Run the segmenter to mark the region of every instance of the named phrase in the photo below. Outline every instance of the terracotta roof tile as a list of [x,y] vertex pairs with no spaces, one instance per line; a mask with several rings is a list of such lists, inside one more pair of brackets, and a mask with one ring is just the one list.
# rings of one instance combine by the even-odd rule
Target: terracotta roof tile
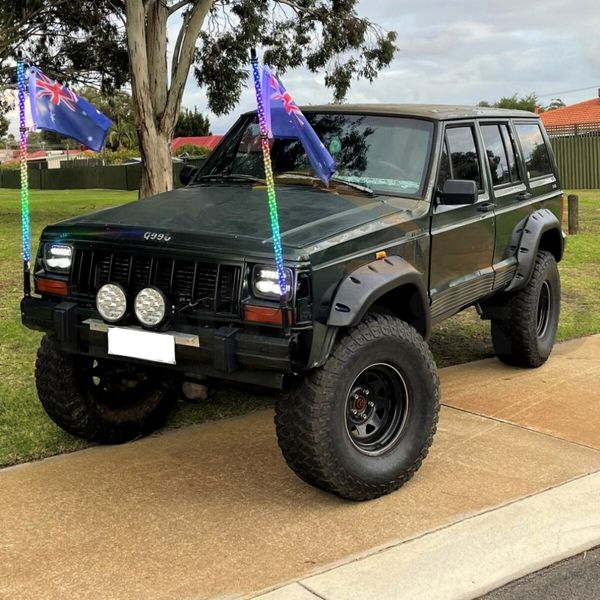
[[545,126],[570,125],[586,123],[600,123],[600,97],[592,99],[551,111],[541,113],[540,117]]
[[210,135],[212,136],[190,137],[178,137],[173,139],[171,143],[171,151],[175,151],[181,146],[185,144],[191,144],[199,146],[204,146],[213,149],[220,141],[223,136],[221,135]]

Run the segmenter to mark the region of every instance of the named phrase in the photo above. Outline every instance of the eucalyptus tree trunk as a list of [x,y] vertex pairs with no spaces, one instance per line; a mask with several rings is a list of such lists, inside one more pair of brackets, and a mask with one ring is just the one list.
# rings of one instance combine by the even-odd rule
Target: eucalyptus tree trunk
[[[130,66],[133,105],[142,158],[142,168],[139,194],[141,198],[170,190],[173,186],[172,167],[170,144],[180,110],[183,91],[192,62],[195,45],[205,18],[214,0],[181,0],[170,4],[163,0],[126,0],[126,27]],[[184,8],[182,25],[176,40],[171,66],[171,77],[169,86],[167,58],[167,20],[170,14]]]

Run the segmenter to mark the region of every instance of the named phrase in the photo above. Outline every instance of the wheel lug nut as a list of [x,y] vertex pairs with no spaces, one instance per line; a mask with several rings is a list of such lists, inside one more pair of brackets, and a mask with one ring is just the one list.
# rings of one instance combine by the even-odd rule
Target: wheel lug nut
[[367,416],[364,412],[362,415],[362,419],[365,420],[367,419]]
[[369,395],[370,393],[370,392],[367,388],[364,392],[365,395]]
[[374,405],[375,404],[371,401],[370,402],[369,400],[368,405],[371,409]]
[[356,409],[352,409],[351,412],[353,415],[357,415],[357,411]]
[[354,399],[357,400],[359,399],[359,395],[358,394],[354,394]]

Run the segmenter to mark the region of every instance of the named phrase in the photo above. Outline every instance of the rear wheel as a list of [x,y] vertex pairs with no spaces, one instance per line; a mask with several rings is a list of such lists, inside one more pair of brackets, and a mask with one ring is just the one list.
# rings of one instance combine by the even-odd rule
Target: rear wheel
[[143,436],[163,426],[174,406],[176,397],[171,386],[156,375],[146,369],[120,362],[68,355],[61,353],[52,337],[45,336],[42,340],[37,359],[35,375],[38,394],[43,407],[51,419],[60,427],[71,434],[93,442],[109,444],[123,442]]
[[537,257],[533,273],[526,287],[512,294],[505,294],[500,297],[501,317],[491,320],[492,340],[495,352],[500,360],[511,365],[525,367],[539,367],[547,360],[553,348],[560,314],[560,280],[556,262],[551,252],[539,251]]
[[426,343],[412,327],[392,315],[372,314],[341,338],[324,366],[310,374],[276,405],[276,423],[279,445],[288,464],[302,479],[315,486],[348,499],[367,500],[389,493],[407,482],[420,466],[430,447],[436,428],[439,410],[439,385],[435,364]]

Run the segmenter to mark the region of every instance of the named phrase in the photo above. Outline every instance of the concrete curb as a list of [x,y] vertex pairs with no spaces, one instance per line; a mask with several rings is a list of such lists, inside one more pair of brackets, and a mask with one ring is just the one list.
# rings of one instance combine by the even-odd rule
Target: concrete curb
[[334,600],[379,599],[461,600],[474,598],[523,576],[600,544],[600,473],[594,473],[473,517],[374,554],[308,577],[256,597],[262,600]]

